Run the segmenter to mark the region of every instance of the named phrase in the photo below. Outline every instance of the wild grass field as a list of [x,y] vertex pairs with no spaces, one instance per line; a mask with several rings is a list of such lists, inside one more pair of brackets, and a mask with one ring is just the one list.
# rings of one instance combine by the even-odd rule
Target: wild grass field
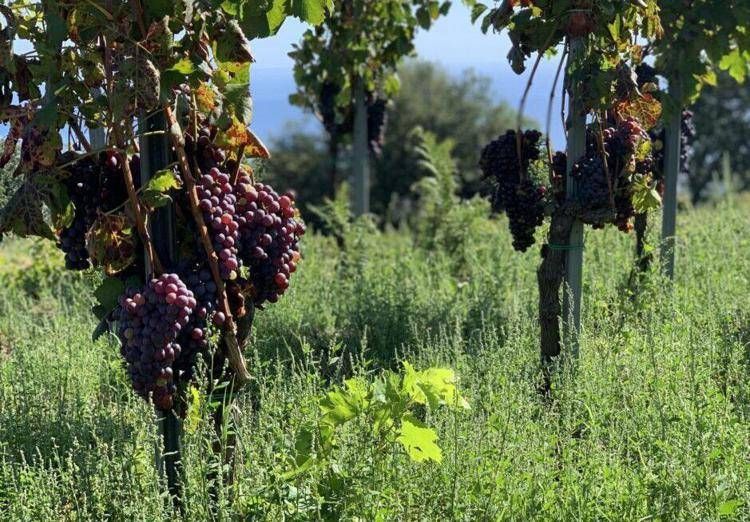
[[[238,477],[213,508],[205,472],[217,464],[211,450],[213,431],[206,414],[186,427],[184,446],[185,520],[747,520],[750,516],[750,240],[750,200],[685,211],[679,218],[678,272],[673,286],[659,276],[655,266],[644,279],[636,296],[629,290],[634,238],[612,230],[587,232],[583,327],[580,358],[562,364],[554,379],[551,400],[541,397],[536,317],[538,248],[522,255],[512,252],[504,219],[487,221],[483,204],[465,204],[430,230],[434,241],[416,240],[410,230],[379,230],[364,220],[342,227],[343,249],[331,237],[309,234],[304,240],[304,263],[281,303],[257,314],[250,355],[256,400],[242,396]],[[132,393],[114,340],[106,336],[92,343],[94,276],[62,272],[61,255],[49,244],[9,239],[0,245],[0,520],[155,520],[176,519],[153,464],[158,437],[152,408]],[[405,360],[422,369],[434,366],[454,368],[471,410],[426,412],[437,431],[444,458],[441,463],[412,463],[398,446],[375,444],[364,420],[346,428],[329,463],[290,479],[296,430],[317,417],[319,397],[351,374],[373,379],[384,367],[399,369]],[[652,226],[651,241],[656,242],[658,223]]]

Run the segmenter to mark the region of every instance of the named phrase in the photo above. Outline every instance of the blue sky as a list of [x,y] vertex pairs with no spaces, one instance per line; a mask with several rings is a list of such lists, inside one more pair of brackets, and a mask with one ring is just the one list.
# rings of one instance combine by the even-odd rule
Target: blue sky
[[[448,15],[439,19],[430,31],[419,31],[416,44],[417,52],[421,58],[452,65],[460,65],[468,62],[489,64],[493,63],[505,65],[505,58],[508,48],[507,38],[495,34],[483,35],[478,25],[471,25],[469,9],[459,0],[455,0]],[[291,67],[291,61],[286,55],[292,44],[298,41],[305,29],[305,25],[295,20],[288,20],[276,37],[253,41],[253,51],[257,61],[256,68]]]

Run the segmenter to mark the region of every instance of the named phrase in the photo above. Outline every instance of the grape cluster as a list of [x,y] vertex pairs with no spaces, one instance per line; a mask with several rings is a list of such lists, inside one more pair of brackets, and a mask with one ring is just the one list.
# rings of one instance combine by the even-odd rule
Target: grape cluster
[[545,213],[545,207],[546,187],[536,184],[533,180],[525,179],[515,188],[515,196],[509,203],[506,209],[509,221],[509,226],[513,239],[513,246],[516,251],[524,252],[535,243],[534,235],[536,228],[543,224]]
[[119,322],[118,333],[121,343],[121,353],[127,364],[127,368],[134,390],[142,397],[151,399],[156,407],[166,411],[172,408],[177,388],[176,362],[180,360],[182,349],[178,339],[183,328],[187,329],[198,301],[177,274],[165,274],[156,279],[152,279],[142,290],[129,289],[120,299],[117,315]]
[[603,135],[604,147],[609,157],[629,160],[636,149],[641,140],[645,135],[644,130],[636,120],[629,118],[614,127],[609,127],[603,130]]
[[583,159],[574,165],[571,174],[576,181],[577,192],[576,193],[576,200],[584,207],[590,209],[596,209],[605,208],[609,205],[610,191],[609,185],[603,159],[597,155],[586,155]]
[[[85,158],[74,162],[67,170],[69,175],[62,181],[74,206],[74,217],[69,226],[62,229],[59,234],[58,246],[65,254],[65,264],[67,269],[74,270],[85,270],[91,266],[86,245],[86,233],[96,218],[99,192],[99,165],[90,158]],[[66,162],[72,160],[68,154],[63,157]]]
[[[100,173],[99,196],[100,200],[99,205],[102,210],[106,212],[117,208],[123,205],[127,199],[127,191],[122,170],[118,156],[112,152],[108,151],[101,154],[99,163],[102,167]],[[132,155],[129,161],[129,166],[134,180],[140,180],[140,157],[137,155]]]
[[[606,165],[602,156],[595,129],[587,132],[587,147],[586,154],[573,168],[572,175],[577,181],[577,201],[587,210],[600,210],[610,208],[614,213],[613,224],[626,233],[632,229],[631,221],[635,214],[633,202],[633,180],[632,173],[647,175],[651,166],[651,159],[647,156],[638,160],[635,153],[640,143],[647,135],[639,123],[633,119],[627,119],[602,131],[604,149],[607,158]],[[600,229],[605,223],[593,223]]]
[[551,168],[552,172],[551,181],[553,193],[558,201],[563,201],[566,196],[567,163],[567,153],[559,151],[553,155]]
[[497,185],[494,207],[505,209],[509,219],[509,226],[514,239],[513,246],[517,251],[526,251],[534,242],[534,233],[536,228],[542,224],[544,217],[544,202],[547,192],[546,187],[536,184],[533,180],[521,178],[521,168],[525,172],[532,161],[538,160],[540,156],[539,143],[542,134],[535,130],[525,131],[522,136],[521,161],[518,156],[517,136],[515,131],[509,130],[485,147],[481,155],[480,166],[485,178],[493,179]]
[[305,225],[297,218],[292,194],[288,193],[281,196],[269,186],[259,183],[254,185],[248,175],[242,175],[235,186],[241,238],[240,255],[250,270],[250,278],[253,289],[253,300],[256,305],[261,305],[265,302],[275,303],[288,287],[291,274],[295,272],[300,258],[298,240],[305,232]]
[[193,294],[196,300],[196,304],[194,312],[190,317],[188,324],[179,334],[178,341],[183,350],[181,356],[175,363],[175,367],[186,380],[192,379],[197,354],[206,353],[209,346],[207,336],[209,325],[209,319],[223,313],[215,311],[218,290],[210,271],[206,266],[183,266],[178,269],[181,278]]
[[[118,157],[113,151],[102,152],[98,159],[87,157],[78,158],[75,154],[67,153],[60,157],[61,163],[70,164],[66,169],[68,174],[63,183],[74,206],[74,215],[72,223],[60,231],[57,245],[65,254],[66,268],[73,270],[85,270],[91,266],[90,257],[86,247],[86,234],[94,223],[100,211],[107,212],[121,206],[128,197]],[[134,177],[139,175],[139,156],[133,156],[130,163]]]
[[188,156],[194,160],[195,164],[200,170],[201,173],[206,173],[215,168],[224,168],[230,171],[232,166],[227,161],[226,153],[214,143],[214,139],[219,131],[215,126],[203,125],[198,128],[196,137],[189,133],[185,135],[185,150]]
[[222,279],[231,280],[237,278],[240,265],[238,257],[238,246],[240,238],[238,216],[238,210],[235,206],[237,198],[233,193],[233,189],[229,175],[214,167],[200,178],[198,188],[199,206],[213,243],[213,247],[219,258],[219,266]]
[[367,111],[368,139],[371,151],[377,155],[381,154],[385,139],[385,134],[387,123],[387,99],[376,98],[368,106]]

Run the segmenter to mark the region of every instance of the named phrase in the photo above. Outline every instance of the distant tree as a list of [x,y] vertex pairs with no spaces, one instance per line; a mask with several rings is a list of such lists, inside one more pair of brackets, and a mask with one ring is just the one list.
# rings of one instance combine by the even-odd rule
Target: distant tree
[[[419,158],[412,154],[409,136],[415,127],[421,127],[441,141],[451,139],[455,145],[453,154],[456,159],[460,196],[468,197],[478,192],[481,186],[478,162],[482,145],[501,133],[515,125],[515,111],[505,103],[499,103],[493,99],[490,78],[468,71],[458,78],[452,76],[443,68],[436,64],[413,61],[405,64],[398,71],[402,88],[389,106],[387,132],[381,156],[374,164],[371,210],[383,216],[395,196],[401,198],[413,197],[411,187],[421,176],[422,171],[417,165]],[[318,205],[324,196],[332,192],[327,171],[330,162],[327,157],[327,147],[323,136],[292,129],[272,144],[273,158],[266,164],[265,177],[274,184],[285,188],[291,187],[299,191],[300,201]],[[347,153],[341,160],[347,161]]]
[[693,203],[698,203],[710,197],[712,180],[721,172],[723,154],[728,154],[734,179],[735,188],[741,190],[750,190],[750,116],[750,89],[747,84],[739,84],[726,74],[720,74],[717,87],[705,87],[701,96],[693,108],[695,125],[698,133],[694,145],[695,153],[688,181]]
[[320,203],[329,193],[328,175],[330,162],[326,143],[322,135],[303,130],[300,126],[289,123],[280,137],[274,139],[270,148],[272,152],[271,159],[265,162],[258,170],[259,177],[264,181],[270,182],[273,186],[284,190],[291,189],[297,192],[299,200],[303,205],[303,210],[307,219],[311,216],[304,210],[304,205]]
[[418,158],[410,158],[408,151],[409,135],[416,126],[434,135],[439,142],[450,138],[455,144],[453,155],[456,159],[459,179],[459,192],[464,197],[469,197],[480,190],[480,173],[478,162],[483,144],[506,130],[515,126],[516,111],[504,102],[498,103],[492,96],[492,79],[469,70],[457,78],[450,75],[444,68],[430,62],[410,62],[400,69],[401,90],[388,112],[388,125],[382,157],[375,163],[375,176],[372,207],[375,212],[383,212],[391,200],[391,194],[406,195],[417,178],[419,170],[414,163]]

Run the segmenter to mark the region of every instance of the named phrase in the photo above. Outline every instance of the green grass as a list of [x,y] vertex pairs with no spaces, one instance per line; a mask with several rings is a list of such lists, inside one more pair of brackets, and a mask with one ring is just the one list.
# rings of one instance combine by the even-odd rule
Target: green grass
[[[206,420],[189,429],[184,442],[186,519],[337,520],[744,520],[750,518],[750,388],[747,380],[750,342],[750,205],[746,202],[683,213],[679,222],[678,276],[673,288],[653,271],[635,300],[626,288],[633,261],[633,238],[612,230],[587,232],[582,350],[577,365],[565,364],[553,382],[553,401],[544,401],[536,391],[540,381],[535,313],[537,248],[524,255],[511,252],[504,222],[473,222],[470,241],[455,255],[415,248],[407,232],[377,232],[363,223],[347,233],[348,252],[340,252],[332,240],[318,236],[304,238],[305,261],[283,301],[257,315],[251,360],[259,397],[256,411],[247,397],[240,398],[240,464],[235,485],[220,492],[219,507],[211,512],[206,474],[216,463],[211,454],[211,430]],[[173,517],[152,461],[158,439],[153,410],[130,392],[114,341],[106,338],[91,342],[95,322],[90,313],[94,276],[61,273],[59,256],[49,245],[10,240],[0,251],[0,520],[159,520]],[[426,413],[438,431],[444,456],[442,464],[413,464],[397,447],[375,448],[364,422],[345,431],[329,465],[287,481],[296,429],[315,418],[318,397],[348,374],[372,375],[385,366],[397,368],[403,359],[420,368],[437,365],[455,368],[471,411]]]

